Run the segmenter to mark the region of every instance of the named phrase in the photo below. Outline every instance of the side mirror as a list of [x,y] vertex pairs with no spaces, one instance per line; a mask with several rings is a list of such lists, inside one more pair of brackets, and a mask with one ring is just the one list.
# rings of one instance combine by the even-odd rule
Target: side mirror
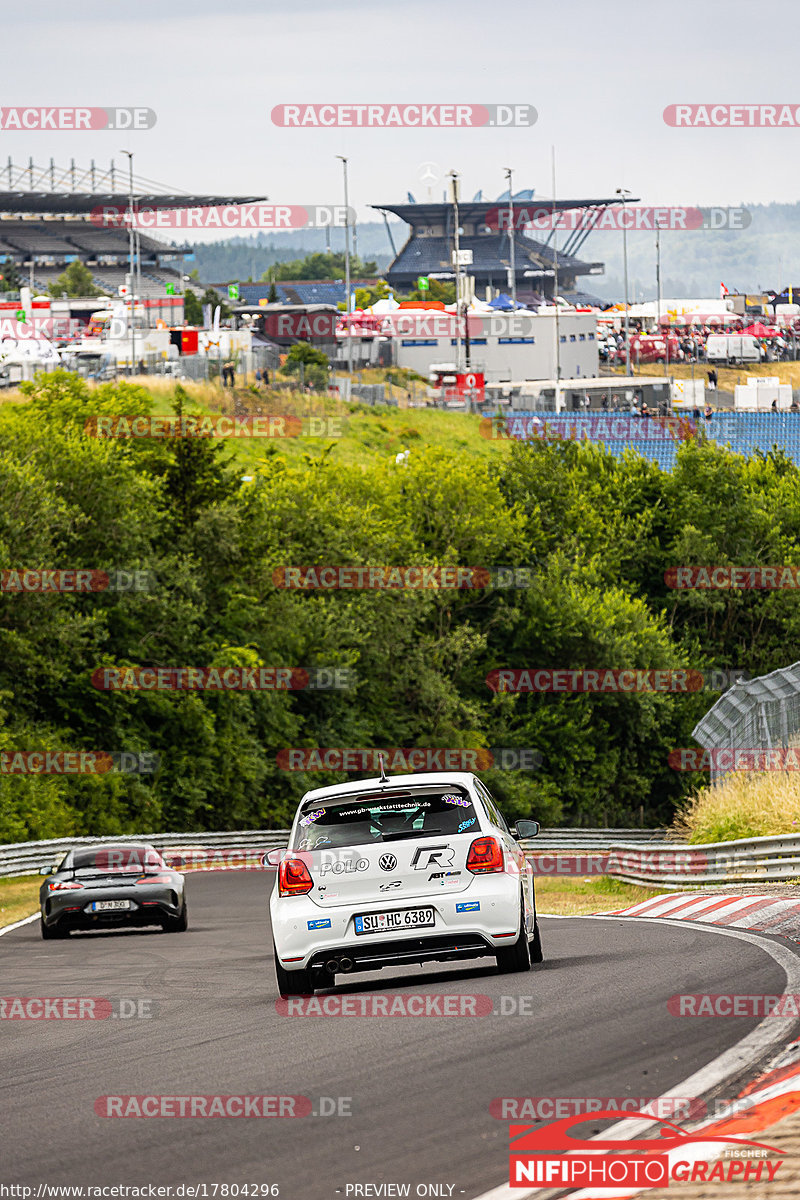
[[283,848],[270,850],[262,856],[261,861],[262,865],[275,867],[279,866],[286,852]]
[[50,865],[45,865],[40,868],[38,874],[44,876],[48,876],[55,872],[55,868]]
[[533,820],[521,819],[516,822],[513,832],[513,836],[518,840],[537,836],[540,831],[540,826],[539,822]]

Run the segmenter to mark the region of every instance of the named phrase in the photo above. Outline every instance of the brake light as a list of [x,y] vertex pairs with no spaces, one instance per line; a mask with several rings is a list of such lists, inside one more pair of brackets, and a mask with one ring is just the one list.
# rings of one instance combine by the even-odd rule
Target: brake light
[[504,861],[502,848],[494,837],[487,836],[475,840],[471,844],[467,858],[466,867],[471,873],[483,873],[502,872],[504,868]]
[[50,891],[57,891],[82,889],[84,885],[75,881],[52,881],[48,886]]
[[145,875],[135,880],[135,884],[172,883],[172,876],[165,874],[151,874],[149,875]]
[[304,894],[310,891],[313,886],[313,881],[303,860],[299,858],[284,857],[279,866],[278,879],[279,896],[284,896]]

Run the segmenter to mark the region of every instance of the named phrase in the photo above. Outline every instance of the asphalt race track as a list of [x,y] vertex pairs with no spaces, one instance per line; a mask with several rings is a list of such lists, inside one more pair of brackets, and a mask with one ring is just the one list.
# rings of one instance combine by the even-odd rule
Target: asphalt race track
[[[528,974],[499,976],[491,959],[452,967],[442,964],[347,977],[335,992],[480,994],[493,997],[496,1012],[482,1017],[290,1017],[278,1015],[267,904],[274,874],[230,872],[189,876],[190,933],[175,935],[152,931],[74,935],[67,941],[44,943],[34,923],[0,937],[0,996],[87,996],[152,1000],[150,1019],[60,1020],[3,1020],[0,1024],[0,1163],[5,1184],[277,1184],[284,1200],[319,1200],[357,1195],[346,1185],[394,1183],[447,1185],[441,1195],[473,1197],[507,1180],[507,1125],[489,1115],[490,1100],[504,1096],[657,1096],[709,1062],[758,1024],[758,1019],[676,1018],[667,1014],[666,999],[677,992],[775,993],[784,990],[784,972],[758,947],[691,927],[581,919],[541,921],[546,962]],[[308,1116],[296,1119],[216,1118],[107,1118],[96,1115],[93,1102],[102,1095],[303,1095],[319,1110],[319,1097],[350,1097],[351,1116]],[[528,997],[533,1015],[499,1015],[500,997]]]

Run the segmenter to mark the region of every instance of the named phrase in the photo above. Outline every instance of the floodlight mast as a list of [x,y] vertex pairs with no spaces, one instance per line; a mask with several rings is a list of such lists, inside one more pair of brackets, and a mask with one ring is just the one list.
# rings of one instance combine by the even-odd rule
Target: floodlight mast
[[130,314],[131,364],[130,376],[133,376],[135,368],[135,336],[134,313],[134,204],[133,177],[133,152],[122,150],[121,152],[129,157],[129,199],[130,203],[129,220],[129,282]]

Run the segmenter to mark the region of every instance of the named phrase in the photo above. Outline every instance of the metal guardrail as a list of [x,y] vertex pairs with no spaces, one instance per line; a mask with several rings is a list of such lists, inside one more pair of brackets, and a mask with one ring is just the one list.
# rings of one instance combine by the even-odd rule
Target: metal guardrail
[[645,851],[638,845],[619,843],[612,846],[604,873],[629,883],[644,886],[685,888],[714,884],[733,884],[800,881],[800,835],[783,835],[692,845],[669,843]]
[[[218,850],[255,852],[286,846],[290,830],[255,830],[230,832],[165,833],[111,837],[79,837],[0,845],[0,877],[19,876],[37,874],[42,865],[49,865],[62,857],[72,846],[146,842],[161,850],[190,851],[194,848],[210,851]],[[552,829],[542,829],[537,839],[522,844],[528,851],[574,852],[598,854],[610,851],[611,846],[624,838],[626,843],[637,845],[654,843],[659,845],[666,835],[664,830],[620,829]]]
[[[717,884],[800,881],[800,834],[693,845],[667,840],[667,831],[654,829],[569,829],[543,828],[538,836],[520,843],[528,855],[554,854],[592,856],[604,859],[602,873],[634,885],[683,888]],[[169,855],[179,865],[182,854],[185,865],[203,865],[205,852],[226,851],[227,865],[236,866],[239,854],[242,862],[256,863],[258,853],[287,845],[289,830],[255,830],[230,832],[166,833],[99,838],[83,837],[0,845],[0,877],[35,875],[43,865],[55,864],[72,846],[148,842]]]
[[121,845],[146,842],[163,851],[170,850],[174,859],[180,851],[189,852],[188,859],[191,863],[193,850],[213,851],[218,850],[247,852],[251,858],[256,852],[286,846],[289,834],[288,830],[257,830],[232,832],[168,833],[106,837],[76,837],[34,842],[0,845],[0,877],[35,875],[43,865],[51,865],[60,860],[71,847],[108,844]]

